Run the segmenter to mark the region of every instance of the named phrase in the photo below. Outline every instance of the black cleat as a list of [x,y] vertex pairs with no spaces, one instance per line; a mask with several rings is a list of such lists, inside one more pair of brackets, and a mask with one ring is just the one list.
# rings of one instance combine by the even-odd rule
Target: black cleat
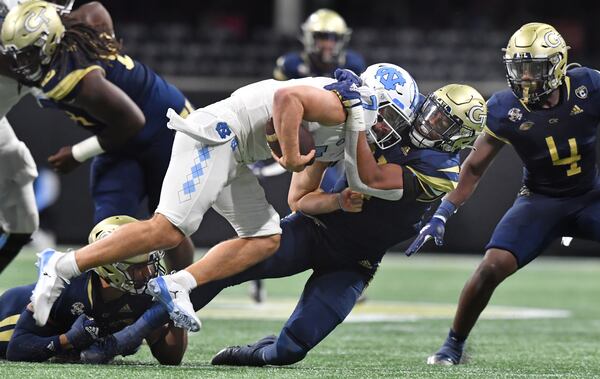
[[440,349],[433,355],[428,357],[427,364],[434,365],[443,365],[450,366],[459,364],[461,360],[463,353],[465,342],[460,342],[454,338],[448,336],[446,340]]
[[263,367],[267,363],[257,353],[261,348],[274,343],[278,338],[274,335],[269,336],[265,337],[253,344],[244,346],[235,346],[227,347],[218,352],[211,360],[211,365],[247,366]]

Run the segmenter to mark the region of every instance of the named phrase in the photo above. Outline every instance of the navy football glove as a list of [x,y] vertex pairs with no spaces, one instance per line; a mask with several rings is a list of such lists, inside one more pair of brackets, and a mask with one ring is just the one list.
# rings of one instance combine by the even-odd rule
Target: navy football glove
[[356,84],[351,81],[338,81],[325,86],[324,89],[332,91],[336,94],[345,108],[349,109],[357,106],[361,106],[362,104],[361,96],[359,92]]
[[339,68],[335,70],[334,75],[335,79],[339,82],[345,81],[349,81],[357,86],[361,86],[362,82],[361,78],[352,71],[348,69],[343,69]]
[[439,246],[443,245],[443,240],[445,229],[445,221],[441,218],[434,216],[420,231],[417,237],[405,251],[405,255],[410,256],[421,249],[422,246],[429,240],[433,238],[436,245]]
[[96,324],[95,320],[82,313],[72,325],[70,330],[64,334],[74,349],[79,350],[86,348],[92,344],[98,338],[99,328]]

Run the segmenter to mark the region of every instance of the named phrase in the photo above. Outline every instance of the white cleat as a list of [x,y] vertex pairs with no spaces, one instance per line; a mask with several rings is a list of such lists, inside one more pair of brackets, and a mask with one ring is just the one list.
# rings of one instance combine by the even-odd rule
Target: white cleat
[[164,306],[167,310],[176,327],[184,328],[193,332],[199,331],[201,327],[201,322],[198,318],[194,310],[187,291],[182,286],[175,282],[167,275],[151,279],[148,283],[147,293],[152,296]]
[[38,268],[38,280],[30,298],[33,309],[33,317],[38,326],[45,326],[52,308],[56,300],[60,295],[68,280],[58,275],[56,268],[58,260],[66,254],[51,249],[47,249],[37,254],[38,258],[36,265]]

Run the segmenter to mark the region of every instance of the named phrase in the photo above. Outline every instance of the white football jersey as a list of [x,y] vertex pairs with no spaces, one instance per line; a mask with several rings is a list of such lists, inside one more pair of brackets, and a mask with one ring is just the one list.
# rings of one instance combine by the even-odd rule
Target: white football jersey
[[[322,77],[311,77],[282,81],[271,79],[258,82],[242,87],[234,92],[230,98],[239,122],[229,125],[239,140],[242,155],[245,161],[250,162],[270,158],[271,154],[265,138],[265,129],[267,121],[272,118],[273,98],[277,89],[291,86],[304,85],[320,88],[335,81],[335,79]],[[344,155],[344,124],[328,126],[315,122],[303,121],[302,124],[312,133],[315,145],[316,155],[316,160],[327,162],[331,162],[343,159]],[[368,128],[374,124],[377,116],[376,98],[373,91],[365,87],[361,87],[361,92],[364,104],[372,104],[375,100],[374,109],[365,108],[365,123]]]

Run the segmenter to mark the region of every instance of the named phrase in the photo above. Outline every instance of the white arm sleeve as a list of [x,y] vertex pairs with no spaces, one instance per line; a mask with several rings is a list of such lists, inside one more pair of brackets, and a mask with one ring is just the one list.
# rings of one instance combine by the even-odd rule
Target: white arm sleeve
[[357,146],[359,133],[366,130],[365,125],[362,106],[359,106],[348,109],[348,116],[346,121],[345,156],[345,169],[349,187],[353,190],[364,194],[387,200],[395,201],[401,199],[403,195],[403,189],[393,189],[385,190],[372,188],[362,182],[358,173],[357,156]]

